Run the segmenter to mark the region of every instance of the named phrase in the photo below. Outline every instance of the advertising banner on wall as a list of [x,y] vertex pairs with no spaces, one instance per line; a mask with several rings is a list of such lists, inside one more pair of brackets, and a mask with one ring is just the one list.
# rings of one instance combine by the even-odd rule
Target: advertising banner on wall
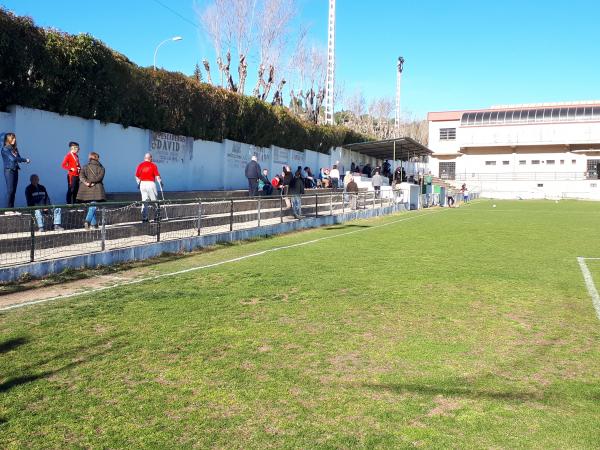
[[292,171],[296,170],[298,166],[304,167],[304,156],[305,156],[303,152],[296,151],[294,150],[290,150],[290,164]]
[[175,163],[185,163],[192,160],[193,156],[193,138],[184,136],[175,135],[168,133],[156,132],[152,131],[150,134],[150,150],[152,153],[154,162],[158,164]]
[[279,165],[288,165],[289,163],[289,151],[286,149],[279,148],[277,147],[273,147],[274,151],[273,158],[273,163]]
[[250,160],[250,156],[246,154],[243,150],[244,145],[238,142],[230,141],[226,141],[226,158],[227,170],[231,173],[236,173],[236,171],[243,171],[247,162]]

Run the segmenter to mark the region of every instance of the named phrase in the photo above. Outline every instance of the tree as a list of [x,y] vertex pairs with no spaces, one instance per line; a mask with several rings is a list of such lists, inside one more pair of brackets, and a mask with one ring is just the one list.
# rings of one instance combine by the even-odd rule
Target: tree
[[[251,94],[265,101],[275,85],[282,88],[286,82],[284,75],[284,56],[292,31],[290,24],[297,14],[296,0],[211,0],[203,10],[196,10],[198,19],[211,40],[215,53],[215,59],[219,73],[220,85],[227,89],[244,95],[249,61],[257,61],[258,80]],[[235,68],[231,68],[232,61],[237,61],[237,84],[234,79]],[[281,88],[274,91],[278,96],[278,103],[283,101]],[[207,61],[204,65],[210,81],[209,66]]]
[[198,63],[196,63],[193,74],[193,78],[198,82],[202,82],[203,80],[202,73],[200,67]]

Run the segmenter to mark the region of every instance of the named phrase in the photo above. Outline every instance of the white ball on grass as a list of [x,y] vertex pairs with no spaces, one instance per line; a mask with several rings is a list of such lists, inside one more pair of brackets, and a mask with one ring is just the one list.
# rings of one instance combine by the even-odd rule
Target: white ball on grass
[[492,207],[495,208],[496,208],[496,204],[493,204]]

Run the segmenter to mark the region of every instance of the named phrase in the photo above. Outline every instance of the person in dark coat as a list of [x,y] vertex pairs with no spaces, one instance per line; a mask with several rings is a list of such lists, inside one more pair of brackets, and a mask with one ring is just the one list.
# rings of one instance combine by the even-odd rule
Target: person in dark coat
[[265,195],[269,196],[271,195],[273,191],[273,187],[270,180],[269,181],[268,169],[263,169],[261,176],[258,181],[258,187]]
[[293,214],[296,219],[301,219],[301,197],[305,192],[304,181],[301,175],[301,170],[297,170],[294,175],[289,185],[289,193],[291,196],[291,201]]
[[290,201],[288,197],[289,186],[293,178],[290,166],[283,166],[282,180],[281,191],[281,195],[285,196],[285,201],[287,209],[291,206]]
[[258,181],[261,177],[261,168],[257,161],[257,156],[253,155],[250,162],[246,166],[245,171],[245,175],[248,180],[249,190],[249,197],[257,196],[258,190]]
[[354,180],[354,178],[351,174],[346,176],[350,178],[350,180],[346,185],[346,191],[349,196],[350,204],[352,210],[356,210],[357,208],[357,199],[359,190],[357,184]]
[[7,197],[6,208],[14,208],[15,196],[18,183],[18,177],[20,168],[19,163],[30,163],[29,159],[21,157],[18,150],[16,139],[16,135],[13,133],[0,133],[0,142],[2,145],[1,153],[4,167],[4,173],[6,184]]
[[[106,200],[106,195],[103,183],[103,179],[105,175],[105,169],[99,161],[99,154],[92,151],[89,155],[89,163],[81,169],[80,176],[80,184],[77,196],[77,201],[89,203],[101,202]],[[90,227],[98,228],[96,217],[96,206],[90,205],[88,208],[84,224],[85,229],[90,229]]]
[[[25,190],[25,195],[28,207],[40,206],[44,209],[35,209],[34,214],[39,232],[45,232],[43,213],[50,213],[50,209],[46,207],[53,205],[45,187],[39,183],[39,176],[33,173],[30,178],[30,185],[27,186]],[[56,231],[62,231],[63,229],[61,225],[61,208],[52,208],[53,220],[53,229]]]

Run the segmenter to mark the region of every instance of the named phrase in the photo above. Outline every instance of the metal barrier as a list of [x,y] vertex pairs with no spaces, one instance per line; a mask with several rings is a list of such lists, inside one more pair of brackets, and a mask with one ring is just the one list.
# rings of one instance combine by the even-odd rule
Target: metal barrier
[[374,192],[363,192],[352,194],[340,190],[317,194],[308,194],[300,196],[263,196],[250,198],[175,200],[148,202],[105,202],[70,205],[58,205],[45,208],[21,208],[0,210],[0,266],[9,266],[43,260],[48,260],[163,241],[180,239],[214,233],[220,233],[327,215],[335,215],[359,209],[375,209],[397,204],[397,193],[390,198],[377,197]]

